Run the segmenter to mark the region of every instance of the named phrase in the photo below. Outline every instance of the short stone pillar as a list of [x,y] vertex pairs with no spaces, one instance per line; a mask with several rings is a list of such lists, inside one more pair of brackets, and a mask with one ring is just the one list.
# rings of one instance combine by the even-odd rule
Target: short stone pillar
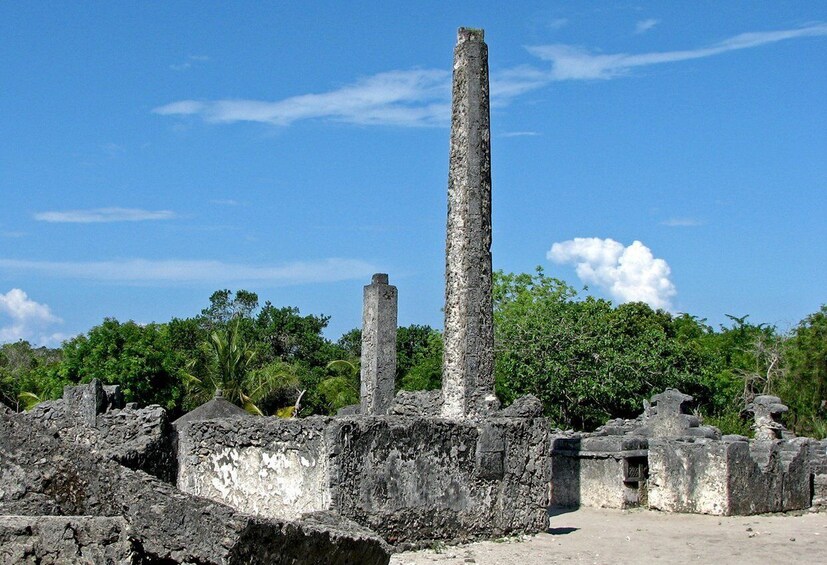
[[491,182],[488,52],[483,30],[460,28],[454,56],[446,250],[446,269],[442,416],[454,419],[482,417],[492,412],[498,404],[494,393],[494,359],[493,346]]
[[63,397],[66,409],[66,417],[71,421],[91,427],[96,427],[97,415],[103,413],[107,406],[107,396],[103,386],[98,379],[93,379],[90,383],[74,386],[64,386]]
[[361,401],[360,412],[364,415],[381,415],[386,414],[394,399],[396,364],[397,297],[397,287],[388,284],[388,274],[373,274],[372,283],[364,287],[361,365]]

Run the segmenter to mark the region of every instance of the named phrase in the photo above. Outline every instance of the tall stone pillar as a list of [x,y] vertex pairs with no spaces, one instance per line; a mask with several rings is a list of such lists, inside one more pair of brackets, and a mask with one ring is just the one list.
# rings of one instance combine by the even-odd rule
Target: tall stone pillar
[[496,408],[497,400],[493,393],[494,377],[493,345],[491,183],[488,53],[483,30],[460,28],[454,53],[452,105],[446,251],[446,276],[443,375],[443,416],[454,419],[483,417]]
[[361,367],[361,415],[381,415],[386,414],[394,399],[396,364],[397,297],[397,287],[388,284],[388,274],[374,274],[370,285],[364,286]]

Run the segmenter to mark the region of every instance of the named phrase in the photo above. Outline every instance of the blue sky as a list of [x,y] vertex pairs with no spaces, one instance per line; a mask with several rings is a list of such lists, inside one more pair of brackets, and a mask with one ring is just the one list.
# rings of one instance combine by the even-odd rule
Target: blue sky
[[827,2],[638,2],[613,7],[604,2],[524,2],[504,9],[501,2],[218,3],[219,2],[0,2],[0,342],[22,339],[52,346],[111,317],[143,323],[196,315],[216,288],[249,289],[277,305],[330,316],[329,338],[361,324],[361,288],[374,272],[388,272],[399,289],[399,323],[441,325],[451,63],[457,26],[483,27],[490,47],[495,268],[524,273],[541,264],[547,273],[616,302],[635,300],[724,323],[728,313],[788,328],[827,301],[827,72]]

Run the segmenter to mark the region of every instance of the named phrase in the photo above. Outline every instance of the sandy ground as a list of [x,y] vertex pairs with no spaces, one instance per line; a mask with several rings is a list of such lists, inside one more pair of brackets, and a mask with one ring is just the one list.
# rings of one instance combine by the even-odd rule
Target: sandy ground
[[644,510],[623,511],[603,509],[582,508],[575,511],[552,514],[548,533],[505,540],[491,541],[395,554],[389,562],[393,565],[456,565],[470,563],[489,565],[530,565],[568,563],[584,564],[703,563],[714,565],[737,564],[827,564],[827,513],[807,513],[800,515],[769,515],[742,517],[723,517],[682,514],[668,514]]

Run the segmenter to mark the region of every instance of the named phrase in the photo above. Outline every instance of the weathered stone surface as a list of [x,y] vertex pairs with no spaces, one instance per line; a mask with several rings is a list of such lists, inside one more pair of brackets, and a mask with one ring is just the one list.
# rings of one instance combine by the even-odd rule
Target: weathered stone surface
[[758,395],[747,405],[746,410],[754,415],[754,422],[752,426],[755,431],[755,440],[770,440],[795,437],[792,433],[787,430],[781,421],[781,415],[787,412],[789,408],[781,402],[780,397],[769,395]]
[[592,436],[582,434],[570,436],[553,437],[550,462],[552,470],[552,492],[551,501],[553,505],[570,507],[583,506],[610,508],[631,508],[646,502],[646,460],[648,439],[638,436]]
[[542,401],[531,393],[518,398],[509,406],[495,413],[494,417],[507,417],[530,418],[538,417],[542,416],[543,410]]
[[810,472],[813,480],[812,505],[815,508],[821,510],[827,509],[827,439],[819,441],[813,440],[810,444]]
[[390,413],[394,415],[420,417],[435,417],[440,415],[442,406],[442,394],[440,390],[433,390],[431,391],[399,391],[396,395],[394,402],[391,408]]
[[491,170],[488,65],[488,49],[483,39],[483,31],[460,28],[454,56],[452,117],[448,190],[448,213],[446,247],[446,278],[443,377],[443,416],[454,419],[484,417],[496,410],[498,403],[493,393],[494,377],[492,279]]
[[360,413],[367,415],[386,415],[394,400],[396,365],[397,298],[397,287],[388,284],[388,274],[374,274],[370,285],[364,286],[361,362],[361,404]]
[[49,427],[52,432],[64,439],[114,460],[132,469],[140,469],[170,483],[174,482],[176,465],[172,429],[165,410],[159,406],[153,405],[145,408],[123,407],[122,398],[118,387],[102,387],[96,379],[88,384],[64,388],[63,400],[40,403],[24,416]]
[[348,405],[341,408],[337,410],[336,416],[351,416],[360,414],[361,410],[361,404],[354,404],[352,405]]
[[328,509],[377,531],[393,544],[434,539],[455,540],[541,530],[547,526],[545,510],[548,502],[547,423],[544,419],[500,418],[479,423],[396,416],[368,417],[366,416],[281,420],[273,418],[227,421],[208,421],[179,430],[181,470],[178,483],[185,490],[232,504],[237,508],[267,516],[282,516]]
[[184,492],[218,501],[250,514],[287,519],[295,519],[306,513],[328,510],[331,506],[329,488],[329,472],[326,454],[325,431],[330,419],[316,417],[301,419],[259,418],[211,419],[185,425],[178,429],[179,458],[178,487]]
[[743,515],[804,509],[810,505],[809,445],[807,440],[775,441],[718,441],[714,440],[678,441],[663,439],[654,439],[649,441],[649,504],[651,508],[673,512],[684,512],[726,515]]
[[547,527],[546,508],[548,504],[547,423],[544,419],[497,419],[478,425],[435,419],[387,417],[336,419],[336,426],[328,430],[328,436],[334,443],[331,471],[332,503],[337,511],[378,532],[393,543],[438,539],[456,540],[521,532],[538,532]]
[[55,565],[68,563],[90,565],[106,564],[117,565],[130,565],[143,563],[141,547],[130,539],[128,523],[121,517],[69,516],[0,516],[0,564],[22,564]]
[[193,563],[387,563],[389,558],[387,548],[379,538],[366,539],[363,529],[355,536],[335,535],[316,523],[305,526],[296,523],[258,519],[239,514],[227,506],[185,494],[145,473],[128,469],[111,460],[60,440],[36,423],[19,415],[0,415],[0,514],[71,516],[75,515],[122,516],[128,525],[130,537],[150,562]]

